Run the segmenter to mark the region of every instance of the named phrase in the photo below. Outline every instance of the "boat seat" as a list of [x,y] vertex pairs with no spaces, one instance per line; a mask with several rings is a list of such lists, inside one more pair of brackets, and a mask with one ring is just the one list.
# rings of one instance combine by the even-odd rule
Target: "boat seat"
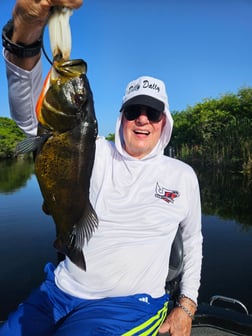
[[176,296],[179,289],[179,283],[183,269],[183,257],[184,253],[183,248],[183,243],[181,231],[181,228],[179,227],[176,234],[172,245],[170,257],[169,262],[169,268],[165,286],[166,292],[171,296],[171,300],[174,296]]

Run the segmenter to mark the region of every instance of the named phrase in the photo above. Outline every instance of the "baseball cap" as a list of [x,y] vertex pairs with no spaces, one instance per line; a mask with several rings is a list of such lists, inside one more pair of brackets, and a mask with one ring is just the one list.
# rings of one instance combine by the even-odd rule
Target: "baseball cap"
[[137,79],[132,81],[127,85],[125,93],[123,97],[122,106],[120,110],[121,111],[127,107],[134,105],[143,105],[148,106],[161,112],[166,112],[168,109],[168,99],[164,82],[160,80],[153,77],[146,76],[142,76]]

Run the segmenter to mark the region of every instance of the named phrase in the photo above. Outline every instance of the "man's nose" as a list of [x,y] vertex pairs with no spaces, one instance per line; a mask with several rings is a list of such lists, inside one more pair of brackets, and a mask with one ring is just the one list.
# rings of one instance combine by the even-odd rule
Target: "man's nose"
[[136,120],[141,123],[144,123],[149,122],[148,117],[146,112],[147,111],[143,109],[139,112],[141,112],[139,116]]

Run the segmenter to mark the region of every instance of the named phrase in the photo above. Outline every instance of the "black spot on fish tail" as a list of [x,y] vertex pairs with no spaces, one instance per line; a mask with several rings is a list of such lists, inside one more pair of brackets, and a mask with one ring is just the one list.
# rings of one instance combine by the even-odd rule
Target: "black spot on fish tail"
[[82,248],[81,250],[79,249],[74,248],[69,250],[68,249],[67,255],[73,263],[81,269],[85,271],[86,271],[86,264]]
[[73,263],[86,272],[86,264],[83,252],[83,247],[85,243],[89,241],[98,225],[98,218],[92,206],[89,202],[84,210],[81,218],[77,224],[73,226],[72,230],[69,233],[67,239],[63,242],[59,235],[54,243],[54,247],[58,250],[57,251],[68,256]]
[[66,248],[66,254],[71,260],[75,264],[82,269],[86,270],[86,265],[83,253],[83,248],[84,244],[88,242],[92,236],[95,230],[98,226],[98,218],[92,206],[89,202],[84,210],[81,218],[77,224],[73,226],[72,230],[69,234],[68,240]]
[[41,147],[50,136],[50,134],[42,134],[44,135],[35,136],[31,136],[26,138],[19,143],[17,145],[15,151],[15,155],[23,154],[33,152],[41,148]]
[[[54,246],[60,254],[67,255],[72,262],[81,269],[85,271],[86,271],[86,264],[82,248],[80,248],[72,247],[63,243],[59,237],[55,240],[54,245]],[[72,237],[73,239],[75,238],[73,237]]]

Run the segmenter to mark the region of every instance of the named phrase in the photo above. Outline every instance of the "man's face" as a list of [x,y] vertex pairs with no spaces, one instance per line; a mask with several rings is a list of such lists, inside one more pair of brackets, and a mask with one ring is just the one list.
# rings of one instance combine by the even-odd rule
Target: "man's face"
[[[155,122],[151,120],[152,112],[148,107],[142,106],[137,106],[139,113],[136,113],[136,118],[132,120],[127,120],[133,118],[135,112],[137,112],[136,105],[132,107],[128,107],[126,113],[124,110],[122,122],[124,142],[125,144],[125,149],[128,154],[135,158],[140,159],[149,154],[157,144],[159,139],[166,120],[165,115],[162,113],[160,114],[160,120],[156,121],[158,118],[154,118]],[[127,113],[128,111],[129,118],[127,118]],[[135,111],[132,113],[132,109]]]

